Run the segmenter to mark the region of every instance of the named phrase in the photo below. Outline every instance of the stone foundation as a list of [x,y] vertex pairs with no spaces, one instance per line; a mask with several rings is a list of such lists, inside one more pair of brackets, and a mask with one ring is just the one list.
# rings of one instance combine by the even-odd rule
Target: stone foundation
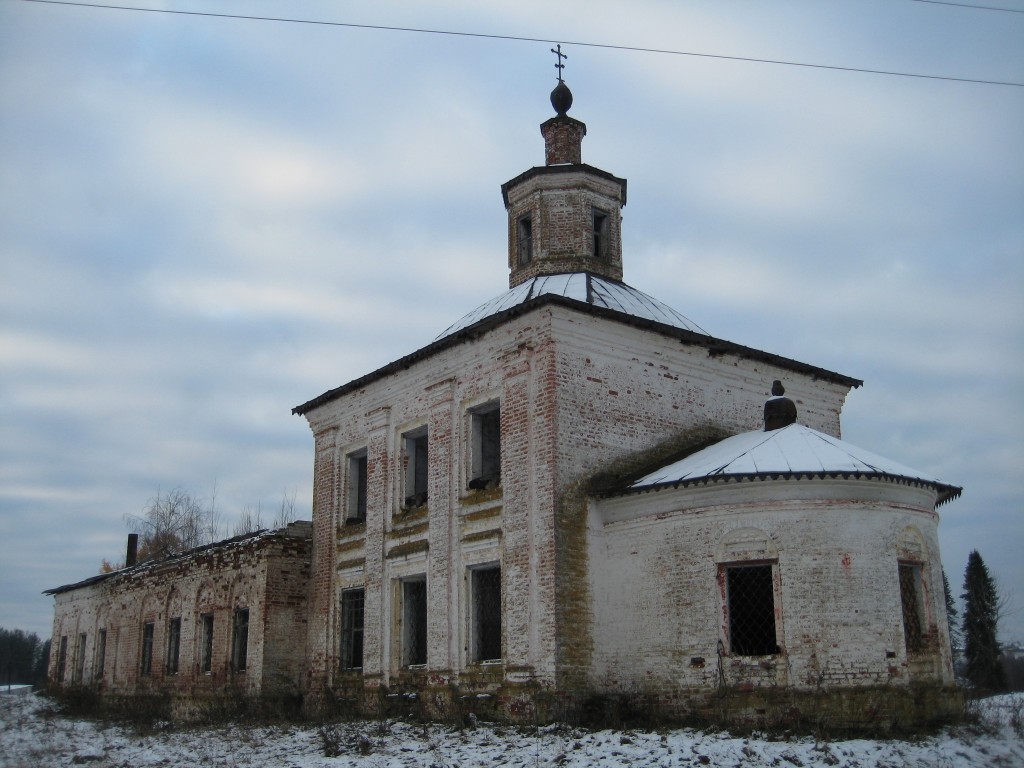
[[530,683],[500,685],[488,694],[455,685],[427,686],[418,689],[366,688],[354,684],[306,701],[306,714],[313,717],[396,718],[462,724],[474,719],[524,725],[540,725],[556,722],[599,728],[643,728],[685,726],[854,735],[897,735],[918,733],[961,721],[964,713],[964,694],[959,688],[934,685],[860,687],[828,691],[769,688],[742,690],[738,688],[664,693],[609,694],[589,692],[559,692]]

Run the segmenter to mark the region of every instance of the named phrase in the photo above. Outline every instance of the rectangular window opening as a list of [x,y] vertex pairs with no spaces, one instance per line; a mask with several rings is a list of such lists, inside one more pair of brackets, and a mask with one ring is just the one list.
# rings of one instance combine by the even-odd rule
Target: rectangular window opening
[[96,655],[94,675],[94,679],[98,681],[102,681],[105,670],[105,655],[107,635],[107,630],[104,628],[98,631],[96,647]]
[[899,581],[905,642],[907,652],[920,652],[924,646],[924,636],[922,616],[922,610],[923,602],[921,594],[921,565],[899,563]]
[[61,636],[59,644],[58,662],[57,669],[57,683],[63,683],[66,675],[67,649],[67,636]]
[[348,480],[346,522],[356,523],[365,521],[367,508],[367,452],[364,450],[348,455],[347,476]]
[[74,679],[75,683],[81,684],[84,678],[86,646],[87,642],[87,634],[81,633],[78,638],[77,651],[75,660]]
[[146,676],[150,675],[152,671],[152,660],[154,633],[154,622],[144,622],[143,629],[141,654],[140,665],[140,671],[141,675]]
[[606,212],[594,209],[593,214],[593,257],[597,259],[602,259],[607,257],[610,237],[609,233],[610,229],[610,217]]
[[413,433],[409,433],[404,436],[404,442],[406,469],[405,495],[404,504],[405,508],[415,508],[423,506],[427,501],[428,449],[427,432],[424,428]]
[[363,665],[364,607],[364,588],[346,590],[342,591],[341,608],[341,643],[340,656],[341,668],[346,670],[361,669]]
[[200,673],[210,673],[212,669],[214,616],[211,612],[200,615]]
[[522,267],[527,265],[533,260],[533,244],[532,221],[532,217],[528,215],[520,218],[517,223],[517,252],[518,266]]
[[249,609],[237,609],[234,613],[232,640],[232,671],[237,673],[244,672],[247,668],[249,613]]
[[500,426],[500,411],[499,404],[495,402],[481,407],[471,412],[471,439],[472,443],[471,458],[471,475],[468,485],[470,489],[489,489],[499,485],[501,477]]
[[474,568],[470,571],[471,579],[472,622],[471,629],[471,660],[476,663],[496,662],[502,660],[501,570],[499,565]]
[[780,653],[776,638],[775,605],[773,579],[773,566],[769,564],[730,566],[726,570],[726,581],[730,650],[733,654],[747,656],[761,656]]
[[401,581],[402,599],[401,658],[403,667],[426,665],[427,661],[427,594],[425,577]]
[[166,658],[166,671],[168,675],[176,675],[179,669],[181,627],[181,618],[177,617],[170,620],[168,624],[168,628]]

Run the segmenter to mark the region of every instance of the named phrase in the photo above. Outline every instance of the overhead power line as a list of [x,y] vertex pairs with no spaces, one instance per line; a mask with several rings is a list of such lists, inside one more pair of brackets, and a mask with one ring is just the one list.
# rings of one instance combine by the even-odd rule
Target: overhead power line
[[525,42],[536,42],[548,44],[560,43],[575,46],[623,51],[682,56],[806,68],[889,76],[1024,88],[1024,83],[872,69],[728,55],[569,40],[433,29],[292,18],[150,8],[142,7],[79,2],[71,0],[21,0],[32,3],[98,9],[156,13],[174,15],[324,26],[395,32],[402,32]]
[[949,2],[945,0],[911,0],[916,2],[939,5],[950,6],[975,10],[1001,12],[1024,14],[1024,10],[1000,7],[984,6],[954,2]]

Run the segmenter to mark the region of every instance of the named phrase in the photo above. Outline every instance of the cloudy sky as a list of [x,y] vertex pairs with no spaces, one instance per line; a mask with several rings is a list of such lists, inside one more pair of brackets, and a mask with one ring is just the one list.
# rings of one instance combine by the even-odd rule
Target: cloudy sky
[[[507,289],[506,222],[499,185],[544,160],[538,125],[553,114],[547,98],[556,78],[550,43],[369,29],[339,24],[420,28],[563,41],[575,117],[588,123],[583,160],[629,180],[629,202],[623,213],[625,280],[679,310],[714,335],[861,378],[844,411],[844,439],[965,488],[962,498],[940,508],[944,565],[957,594],[969,550],[978,548],[1017,610],[1003,620],[1004,640],[1024,639],[1024,86],[1024,0],[1000,0],[1003,12],[912,0],[755,0],[435,2],[137,0],[136,7],[332,22],[303,24],[0,0],[0,625],[49,634],[53,603],[41,590],[94,575],[102,559],[123,558],[127,514],[139,514],[157,491],[178,488],[215,501],[229,523],[244,508],[260,505],[269,518],[287,493],[309,517],[313,438],[290,408],[424,345],[465,312]],[[1013,83],[994,85],[585,46],[581,42]]]

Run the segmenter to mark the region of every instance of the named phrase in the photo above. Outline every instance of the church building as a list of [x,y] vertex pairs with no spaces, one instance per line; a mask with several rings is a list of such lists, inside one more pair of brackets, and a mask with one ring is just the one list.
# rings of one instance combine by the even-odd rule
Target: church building
[[862,728],[918,725],[954,716],[957,708],[937,535],[937,508],[961,489],[841,441],[840,415],[847,394],[863,382],[846,375],[712,337],[687,317],[624,282],[621,224],[627,181],[581,161],[586,124],[568,115],[573,97],[562,79],[550,96],[556,115],[541,125],[546,164],[525,171],[500,187],[508,217],[509,290],[465,315],[421,349],[293,408],[314,433],[314,488],[308,570],[299,686],[306,708],[372,714],[409,701],[430,718],[474,712],[527,722],[629,713],[665,720],[695,717],[756,724],[822,723]]

